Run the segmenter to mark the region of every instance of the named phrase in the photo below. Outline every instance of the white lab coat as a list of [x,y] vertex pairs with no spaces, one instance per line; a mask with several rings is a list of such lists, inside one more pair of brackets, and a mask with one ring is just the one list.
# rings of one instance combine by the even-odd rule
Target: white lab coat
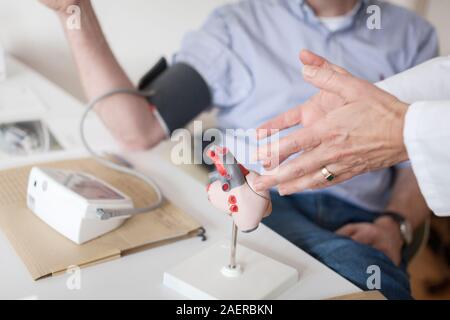
[[412,166],[420,187],[429,207],[439,216],[450,216],[450,56],[433,59],[416,67],[377,84],[378,86],[394,95],[401,100],[411,104],[406,115],[404,130],[404,140]]

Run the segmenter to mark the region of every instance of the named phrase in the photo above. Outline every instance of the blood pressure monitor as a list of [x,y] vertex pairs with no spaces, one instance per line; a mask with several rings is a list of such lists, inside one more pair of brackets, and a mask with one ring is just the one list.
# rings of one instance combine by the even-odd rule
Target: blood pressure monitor
[[54,169],[34,167],[31,171],[28,184],[27,201],[28,208],[32,211],[41,219],[61,234],[76,243],[81,244],[115,229],[119,227],[131,215],[122,215],[108,219],[103,219],[99,213],[110,210],[117,212],[126,212],[134,209],[133,202],[129,197],[105,182],[85,173]]
[[[190,121],[183,113],[176,117],[172,117],[173,113],[188,102],[197,107],[192,117],[210,104],[209,88],[199,74],[187,65],[180,64],[169,69],[165,60],[161,60],[146,76],[140,84],[140,90],[129,88],[116,88],[93,99],[88,105],[81,118],[79,129],[81,140],[86,150],[97,162],[106,167],[137,178],[153,188],[156,194],[156,200],[149,206],[135,209],[131,198],[104,182],[90,175],[84,173],[54,169],[34,167],[31,171],[29,178],[27,194],[27,205],[37,216],[57,231],[77,244],[81,244],[102,235],[119,227],[126,219],[138,214],[149,213],[163,205],[163,196],[159,187],[152,179],[130,167],[124,166],[108,159],[97,153],[90,147],[85,135],[85,124],[88,114],[93,111],[97,103],[104,99],[117,94],[128,94],[147,98],[154,105],[162,107],[161,111],[153,111],[168,133]],[[178,83],[172,80],[178,78]],[[192,86],[197,90],[190,90]]]

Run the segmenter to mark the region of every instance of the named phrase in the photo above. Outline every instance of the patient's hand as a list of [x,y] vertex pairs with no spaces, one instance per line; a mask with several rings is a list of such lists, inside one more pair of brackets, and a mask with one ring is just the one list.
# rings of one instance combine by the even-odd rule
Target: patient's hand
[[369,245],[381,251],[394,262],[394,264],[398,266],[401,261],[401,251],[404,243],[398,224],[389,217],[381,217],[373,223],[359,223],[349,224],[336,231],[337,234],[348,237],[360,243]]
[[38,0],[42,3],[51,9],[52,9],[59,12],[65,12],[69,6],[74,5],[78,5],[82,2],[86,2],[91,0]]

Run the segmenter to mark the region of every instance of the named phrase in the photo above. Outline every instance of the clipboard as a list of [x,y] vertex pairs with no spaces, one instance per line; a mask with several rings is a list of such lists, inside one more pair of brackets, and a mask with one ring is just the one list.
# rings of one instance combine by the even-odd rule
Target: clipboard
[[[119,228],[82,245],[77,245],[55,231],[31,212],[26,205],[26,195],[28,176],[32,166],[28,166],[0,172],[0,229],[8,239],[19,256],[26,266],[34,280],[57,275],[75,266],[84,267],[122,257],[142,250],[203,234],[204,230],[197,221],[171,203],[166,200],[162,207],[155,210],[150,213],[138,215],[129,219]],[[41,166],[79,171],[94,175],[115,187],[132,198],[136,207],[145,207],[152,203],[156,195],[153,190],[142,181],[138,179],[102,166],[90,158],[79,159],[37,164]]]

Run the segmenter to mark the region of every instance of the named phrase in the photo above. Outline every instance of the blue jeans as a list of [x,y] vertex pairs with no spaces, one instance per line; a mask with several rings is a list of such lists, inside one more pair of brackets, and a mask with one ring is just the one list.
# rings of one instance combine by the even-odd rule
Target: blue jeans
[[272,192],[273,213],[262,221],[263,223],[350,281],[363,290],[367,290],[367,279],[372,275],[366,272],[369,265],[379,265],[381,272],[381,292],[389,299],[412,299],[411,295],[408,275],[406,271],[406,264],[404,260],[398,268],[384,253],[370,246],[358,243],[347,237],[338,236],[335,231],[346,224],[362,222],[373,222],[376,218],[378,213],[365,210],[325,193],[316,194],[308,193],[282,197],[277,192]]

